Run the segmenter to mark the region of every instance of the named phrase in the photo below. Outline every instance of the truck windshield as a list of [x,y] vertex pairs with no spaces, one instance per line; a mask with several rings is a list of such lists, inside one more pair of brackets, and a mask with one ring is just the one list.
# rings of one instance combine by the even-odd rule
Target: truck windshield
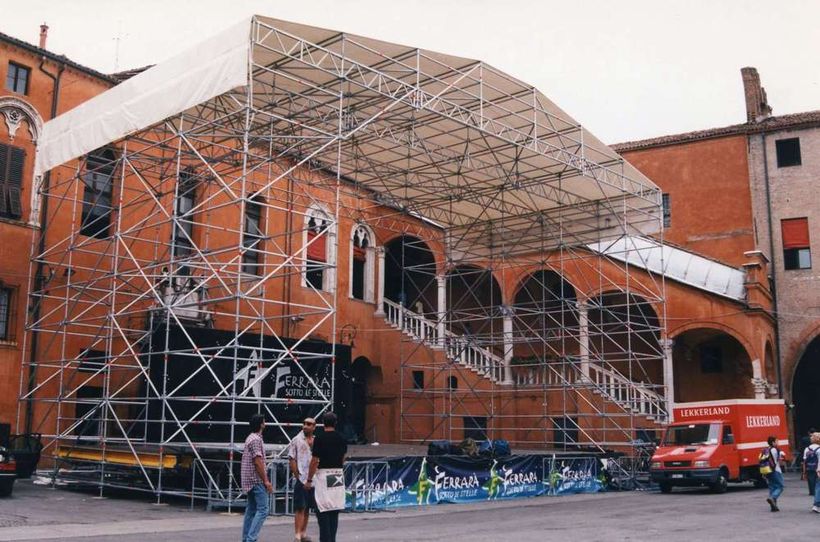
[[663,444],[669,446],[708,445],[718,444],[720,431],[720,424],[689,424],[691,425],[672,426],[668,428]]

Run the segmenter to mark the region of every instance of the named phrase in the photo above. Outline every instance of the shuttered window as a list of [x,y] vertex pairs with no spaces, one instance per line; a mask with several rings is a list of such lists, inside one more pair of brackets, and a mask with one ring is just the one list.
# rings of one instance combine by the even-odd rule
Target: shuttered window
[[8,288],[0,287],[0,340],[8,340],[11,335],[12,322],[11,315],[12,290]]
[[22,218],[22,183],[25,160],[25,150],[4,144],[0,144],[0,216],[17,219]]
[[806,269],[811,269],[811,258],[809,228],[808,219],[804,217],[800,218],[787,219],[781,221],[781,230],[783,247],[784,263],[785,270]]

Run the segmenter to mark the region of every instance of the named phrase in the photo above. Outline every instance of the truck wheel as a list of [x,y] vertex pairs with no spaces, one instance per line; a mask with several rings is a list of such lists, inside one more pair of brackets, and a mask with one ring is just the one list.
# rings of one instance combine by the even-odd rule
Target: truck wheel
[[661,482],[659,485],[660,487],[660,492],[664,494],[668,494],[672,492],[672,485],[668,483]]
[[14,481],[13,479],[9,481],[4,481],[0,482],[0,496],[5,497],[11,495],[13,487]]
[[710,485],[710,488],[713,493],[721,494],[726,492],[728,488],[728,480],[725,471],[721,470],[718,475],[716,481]]

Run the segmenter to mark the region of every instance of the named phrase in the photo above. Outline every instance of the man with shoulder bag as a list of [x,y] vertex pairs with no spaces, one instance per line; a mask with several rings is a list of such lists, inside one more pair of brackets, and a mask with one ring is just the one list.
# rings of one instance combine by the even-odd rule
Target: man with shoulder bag
[[315,437],[313,445],[311,462],[305,488],[309,490],[315,485],[314,497],[317,511],[317,519],[320,530],[320,542],[335,542],[338,525],[338,514],[345,506],[345,492],[343,466],[347,450],[347,445],[345,441],[336,430],[337,417],[334,413],[328,412],[323,415],[324,432]]

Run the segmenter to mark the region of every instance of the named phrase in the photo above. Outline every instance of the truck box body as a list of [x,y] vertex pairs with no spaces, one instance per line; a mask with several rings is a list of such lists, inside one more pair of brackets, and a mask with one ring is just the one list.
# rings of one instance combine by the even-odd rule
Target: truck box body
[[679,404],[673,410],[673,422],[668,425],[661,443],[653,455],[650,474],[652,479],[660,484],[663,491],[675,486],[707,485],[718,491],[724,490],[727,481],[761,480],[758,469],[760,451],[766,447],[769,435],[777,437],[779,446],[787,457],[791,456],[786,419],[784,400],[761,400],[740,399]]

